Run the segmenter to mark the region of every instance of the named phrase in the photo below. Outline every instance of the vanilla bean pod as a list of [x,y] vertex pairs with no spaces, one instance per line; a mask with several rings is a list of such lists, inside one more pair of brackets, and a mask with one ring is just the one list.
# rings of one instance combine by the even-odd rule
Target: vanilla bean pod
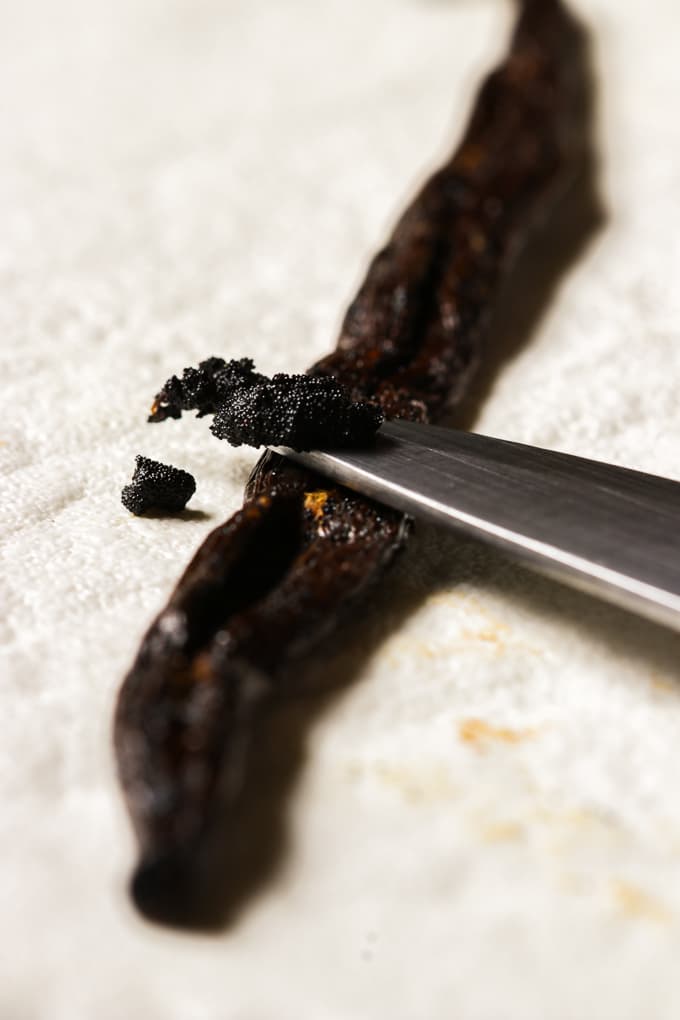
[[[198,857],[223,806],[238,795],[245,769],[252,715],[263,698],[283,684],[290,666],[329,633],[339,617],[378,579],[408,535],[408,521],[399,514],[324,481],[269,452],[261,458],[248,483],[244,508],[205,539],[166,606],[150,628],[122,688],[115,718],[115,741],[120,775],[141,849],[132,890],[141,909],[157,914],[191,882]],[[435,421],[461,395],[482,354],[481,344],[491,311],[516,254],[578,173],[588,153],[588,67],[585,35],[560,0],[523,0],[507,59],[482,84],[464,140],[451,159],[427,181],[370,267],[364,283],[347,313],[336,350],[311,368],[313,374],[335,376],[357,400],[376,400],[386,416]]]

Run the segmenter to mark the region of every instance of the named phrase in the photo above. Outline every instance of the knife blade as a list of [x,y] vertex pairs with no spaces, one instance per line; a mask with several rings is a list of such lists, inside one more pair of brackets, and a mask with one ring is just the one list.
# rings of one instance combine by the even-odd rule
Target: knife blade
[[274,450],[344,485],[416,517],[428,518],[500,547],[539,571],[680,631],[680,482],[598,461],[464,431],[401,421],[385,422],[372,446],[360,449],[300,452],[281,447]]

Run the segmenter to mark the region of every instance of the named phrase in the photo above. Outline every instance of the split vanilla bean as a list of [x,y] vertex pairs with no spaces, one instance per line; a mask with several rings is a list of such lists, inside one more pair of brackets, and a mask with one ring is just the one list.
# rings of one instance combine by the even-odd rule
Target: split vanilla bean
[[[196,553],[167,604],[149,630],[121,690],[115,718],[115,742],[120,775],[139,844],[140,858],[132,891],[142,910],[158,916],[191,888],[196,863],[220,813],[238,796],[247,766],[252,718],[260,702],[284,683],[291,665],[326,638],[336,623],[374,584],[408,537],[409,521],[398,513],[320,479],[269,452],[260,459],[248,483],[244,508],[210,535]],[[482,340],[501,288],[517,254],[577,176],[589,153],[587,44],[584,33],[560,0],[523,0],[507,58],[482,84],[464,140],[451,159],[427,181],[370,267],[365,281],[347,313],[336,349],[310,369],[312,375],[331,376],[348,389],[352,400],[376,402],[387,416],[432,422],[461,397],[482,355]]]

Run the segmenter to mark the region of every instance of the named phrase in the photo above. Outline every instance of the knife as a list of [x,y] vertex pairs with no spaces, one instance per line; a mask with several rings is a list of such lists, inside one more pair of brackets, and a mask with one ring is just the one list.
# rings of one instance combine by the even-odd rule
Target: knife
[[680,631],[680,482],[601,462],[464,431],[400,421],[385,422],[372,446],[359,449],[301,452],[279,447],[274,450],[344,485],[416,517],[425,517],[500,547],[541,572]]

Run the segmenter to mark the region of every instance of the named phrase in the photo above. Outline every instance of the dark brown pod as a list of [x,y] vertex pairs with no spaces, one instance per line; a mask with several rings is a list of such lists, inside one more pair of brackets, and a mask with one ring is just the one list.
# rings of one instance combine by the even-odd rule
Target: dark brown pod
[[[140,847],[140,863],[132,886],[142,910],[155,917],[177,918],[192,898],[211,830],[241,790],[254,712],[273,690],[283,690],[292,665],[319,643],[378,579],[408,536],[408,522],[399,514],[324,482],[269,452],[261,458],[249,482],[243,509],[208,537],[185,572],[165,609],[153,624],[121,689],[115,720],[115,744],[121,778]],[[354,400],[377,400],[387,416],[435,421],[461,397],[483,353],[482,345],[489,320],[515,257],[579,173],[589,154],[589,76],[585,35],[560,0],[524,0],[507,57],[482,85],[463,142],[448,162],[430,178],[400,220],[385,248],[376,256],[344,322],[336,350],[312,367],[311,373],[333,375],[350,390]]]

